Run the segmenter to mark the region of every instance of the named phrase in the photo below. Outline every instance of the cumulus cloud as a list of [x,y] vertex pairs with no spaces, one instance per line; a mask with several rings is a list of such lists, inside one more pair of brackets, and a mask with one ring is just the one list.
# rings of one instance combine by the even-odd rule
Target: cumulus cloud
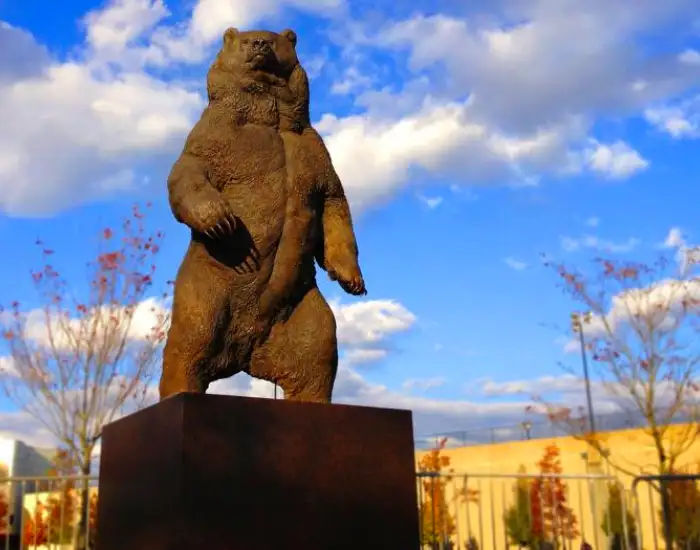
[[508,257],[503,260],[506,265],[510,268],[516,271],[523,271],[528,267],[527,263],[512,257]]
[[435,209],[443,203],[444,198],[440,196],[431,197],[420,194],[416,195],[420,201],[427,206],[431,210]]
[[[392,300],[365,300],[343,305],[338,301],[332,301],[330,305],[336,318],[337,332],[340,355],[340,370],[353,368],[382,360],[389,354],[388,343],[392,335],[409,330],[416,321],[416,317],[404,305]],[[230,378],[214,382],[210,387],[210,392],[255,397],[272,397],[274,393],[274,384],[252,378],[244,374],[240,373]],[[281,396],[281,389],[278,389],[278,396]]]
[[[584,326],[586,336],[590,338],[603,337],[610,333],[620,335],[631,323],[635,323],[639,331],[646,331],[650,325],[659,334],[672,330],[686,314],[700,314],[700,278],[686,280],[668,279],[658,281],[646,287],[627,289],[612,297],[611,304],[605,316],[592,315],[590,322]],[[578,350],[578,346],[572,341],[565,345],[565,351],[573,352]],[[645,323],[640,323],[638,319],[643,319]]]
[[21,29],[13,27],[5,22],[0,21],[0,85],[20,79],[40,76],[51,60],[47,51],[43,46],[36,43],[31,34]]
[[414,378],[405,380],[402,384],[402,389],[409,392],[414,390],[425,391],[443,386],[446,382],[445,377],[433,377],[431,378]]
[[679,227],[672,227],[661,245],[662,248],[672,249],[676,249],[676,259],[678,262],[681,274],[685,275],[695,266],[700,264],[700,246],[695,246],[688,243],[685,236]]
[[186,21],[165,24],[170,13],[163,0],[111,0],[103,7],[87,14],[82,20],[86,36],[85,43],[77,48],[78,54],[68,61],[54,61],[29,33],[0,21],[0,118],[4,121],[0,137],[0,210],[11,215],[45,215],[63,208],[144,186],[152,172],[164,178],[167,165],[182,146],[184,139],[206,102],[199,92],[181,81],[167,81],[144,69],[148,66],[168,66],[181,61],[197,62],[203,60],[226,27],[233,25],[247,26],[286,7],[322,13],[330,12],[342,6],[342,0],[198,0]]
[[700,137],[700,94],[690,98],[678,100],[675,102],[655,106],[647,108],[644,112],[645,119],[660,131],[668,134],[675,139]]
[[[360,208],[384,199],[410,181],[410,176],[419,170],[437,176],[457,176],[464,183],[486,183],[495,181],[521,183],[528,180],[529,173],[553,164],[560,170],[566,170],[569,163],[560,160],[565,156],[566,146],[558,129],[549,128],[521,138],[505,135],[473,120],[471,116],[470,101],[444,103],[427,96],[418,109],[397,118],[368,113],[343,117],[326,113],[316,125],[323,136],[353,207]],[[358,170],[358,159],[362,159],[362,170]]]
[[596,143],[594,147],[585,152],[586,161],[592,170],[612,179],[620,179],[628,177],[637,172],[642,171],[648,167],[649,163],[627,144],[619,141],[608,145],[600,143]]
[[679,227],[672,227],[666,237],[664,241],[663,246],[667,248],[678,248],[686,245],[685,239],[681,230]]
[[577,238],[566,236],[560,237],[560,242],[562,249],[568,252],[573,252],[585,248],[611,253],[625,253],[634,250],[640,243],[639,239],[632,237],[628,238],[626,241],[616,242],[610,240],[602,239],[594,235],[584,235]]
[[416,320],[416,316],[400,303],[392,300],[367,300],[346,304],[341,304],[337,301],[333,301],[330,305],[336,318],[338,343],[344,346],[358,346],[375,344],[382,341],[392,334],[405,331],[412,327]]
[[24,411],[4,411],[0,413],[0,438],[15,440],[19,440],[28,445],[40,448],[49,448],[58,446],[58,442],[54,435],[41,423],[31,415]]
[[[493,182],[527,185],[536,184],[542,174],[562,176],[588,172],[613,180],[631,177],[649,167],[649,160],[624,141],[602,142],[591,137],[595,120],[600,116],[621,115],[642,111],[652,103],[689,90],[700,80],[700,70],[666,53],[653,51],[641,56],[629,45],[646,32],[677,21],[678,14],[690,8],[690,2],[679,0],[668,6],[644,0],[633,12],[622,6],[611,9],[608,3],[540,0],[532,3],[507,2],[508,18],[459,19],[442,14],[415,17],[386,25],[373,34],[369,31],[352,35],[364,47],[406,51],[414,75],[399,92],[386,89],[363,91],[355,100],[366,112],[341,118],[331,115],[322,116],[319,126],[356,208],[384,199],[422,173],[437,178],[458,174],[461,182],[474,184]],[[357,171],[357,158],[363,159],[363,171]]]
[[9,356],[0,356],[0,376],[15,377],[19,374],[14,362],[13,358]]
[[358,68],[350,65],[344,72],[341,80],[334,82],[331,87],[331,93],[342,95],[368,88],[372,84],[372,80],[366,75],[360,72]]
[[0,209],[12,215],[43,214],[130,188],[138,182],[134,169],[182,146],[183,139],[203,105],[203,100],[198,94],[140,73],[124,73],[103,79],[84,64],[67,62],[46,66],[40,76],[18,80],[0,86],[0,117],[3,121],[3,130],[0,134]]
[[[582,4],[573,0],[539,0],[534,2],[506,2],[509,23],[492,16],[485,22],[457,19],[441,14],[430,16],[419,15],[387,26],[377,37],[389,47],[408,49],[412,68],[419,70],[439,65],[446,68],[452,90],[468,90],[474,96],[475,110],[483,120],[514,132],[529,132],[575,113],[586,114],[596,111],[610,112],[619,109],[642,108],[655,98],[666,97],[670,91],[680,91],[693,84],[699,75],[696,71],[665,53],[652,53],[641,57],[629,42],[650,29],[683,23],[681,14],[690,12],[693,3],[688,0],[678,0],[662,5],[651,0],[638,3],[633,10],[622,4],[611,7],[609,2],[598,0]],[[646,84],[641,87],[633,84],[641,81]]]
[[372,383],[352,368],[341,366],[338,372],[334,393],[334,401],[338,403],[405,409],[413,411],[414,431],[418,434],[427,434],[454,429],[463,429],[466,425],[473,429],[479,427],[519,423],[526,417],[526,407],[533,404],[529,399],[497,403],[434,399],[405,393],[401,391],[392,390],[383,385]]
[[[133,312],[128,312],[125,307],[121,306],[90,311],[81,319],[75,318],[61,319],[56,311],[48,313],[42,309],[34,309],[22,313],[23,319],[24,339],[46,349],[52,346],[58,350],[71,350],[76,345],[90,346],[91,330],[85,330],[96,322],[95,338],[100,339],[106,334],[113,334],[119,339],[123,338],[132,342],[143,341],[152,335],[152,331],[163,326],[163,319],[167,323],[170,311],[169,306],[159,299],[150,297],[134,305]],[[109,320],[114,319],[119,321],[119,330]],[[9,318],[0,319],[0,325]]]
[[[694,105],[679,104],[683,117],[657,112],[668,98],[680,94],[700,79],[695,50],[639,55],[634,46],[637,36],[678,20],[692,6],[691,0],[644,1],[634,10],[597,0],[583,4],[570,0],[523,3],[507,0],[505,12],[486,19],[461,20],[440,14],[387,23],[378,33],[356,31],[357,22],[340,25],[354,38],[347,48],[380,48],[407,51],[412,76],[401,90],[367,89],[374,82],[352,64],[335,84],[334,92],[356,95],[357,106],[366,110],[343,118],[328,113],[318,122],[355,209],[383,200],[423,172],[434,177],[457,176],[461,183],[502,183],[528,185],[538,182],[541,174],[564,175],[589,171],[607,178],[627,178],[646,168],[649,162],[626,142],[592,143],[588,140],[595,117],[637,111],[653,103],[661,106],[648,111],[647,119],[677,134],[693,135],[697,128]],[[194,85],[160,79],[149,68],[160,70],[182,63],[199,63],[209,56],[227,26],[249,27],[288,8],[328,16],[345,12],[345,0],[195,0],[184,20],[174,21],[164,0],[113,0],[82,18],[87,39],[72,62],[55,62],[28,33],[3,24],[0,35],[0,114],[6,129],[0,137],[0,210],[16,215],[39,214],[137,187],[147,171],[162,175],[205,102],[199,94],[201,79]]]
[[384,359],[388,354],[388,350],[381,348],[351,348],[343,352],[343,361],[349,365],[357,365],[371,363]]
[[[270,382],[252,377],[244,373],[239,373],[231,377],[215,381],[208,387],[208,393],[224,395],[233,395],[247,397],[270,398],[274,398],[275,394],[275,385]],[[283,398],[283,392],[281,388],[277,388],[277,398]]]

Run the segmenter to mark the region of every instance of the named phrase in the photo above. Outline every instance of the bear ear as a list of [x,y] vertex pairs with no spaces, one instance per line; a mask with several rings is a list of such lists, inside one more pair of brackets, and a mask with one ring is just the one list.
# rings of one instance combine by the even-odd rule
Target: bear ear
[[293,30],[289,29],[284,29],[280,34],[280,35],[286,37],[295,47],[297,43],[297,36],[295,32]]
[[237,28],[232,27],[227,29],[224,33],[223,38],[224,44],[234,40],[236,36],[238,36],[239,32]]

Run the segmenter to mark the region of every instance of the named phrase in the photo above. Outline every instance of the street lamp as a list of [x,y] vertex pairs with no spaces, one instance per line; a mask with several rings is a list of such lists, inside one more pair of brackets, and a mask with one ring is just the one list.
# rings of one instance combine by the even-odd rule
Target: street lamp
[[583,328],[583,324],[587,324],[590,323],[591,317],[591,313],[586,311],[583,315],[578,313],[572,313],[571,316],[572,331],[579,333],[579,338],[584,375],[587,401],[589,421],[589,426],[591,434],[595,433],[595,425],[590,386],[590,382],[584,341]]

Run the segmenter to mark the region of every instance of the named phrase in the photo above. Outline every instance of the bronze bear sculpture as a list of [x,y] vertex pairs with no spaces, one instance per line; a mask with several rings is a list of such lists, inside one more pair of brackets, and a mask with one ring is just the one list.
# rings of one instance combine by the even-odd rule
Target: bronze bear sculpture
[[316,285],[314,260],[350,294],[366,294],[348,203],[323,141],[309,123],[309,83],[296,55],[296,34],[289,30],[278,33],[229,29],[224,33],[223,46],[207,74],[208,105],[189,135],[168,179],[169,201],[175,218],[191,228],[191,241],[176,278],[171,324],[164,351],[160,391],[161,400],[178,392],[205,392],[211,382],[242,371],[280,385],[287,399],[330,403],[338,362],[335,317]]

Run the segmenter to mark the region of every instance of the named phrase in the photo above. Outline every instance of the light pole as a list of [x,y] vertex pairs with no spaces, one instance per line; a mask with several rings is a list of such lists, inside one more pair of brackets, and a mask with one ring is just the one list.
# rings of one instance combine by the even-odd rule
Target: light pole
[[591,394],[590,383],[584,339],[583,330],[583,324],[590,324],[591,316],[590,312],[587,312],[582,315],[578,313],[572,313],[571,316],[572,330],[579,334],[580,347],[584,374],[586,393],[588,412],[590,433],[594,434],[596,430],[595,425]]

